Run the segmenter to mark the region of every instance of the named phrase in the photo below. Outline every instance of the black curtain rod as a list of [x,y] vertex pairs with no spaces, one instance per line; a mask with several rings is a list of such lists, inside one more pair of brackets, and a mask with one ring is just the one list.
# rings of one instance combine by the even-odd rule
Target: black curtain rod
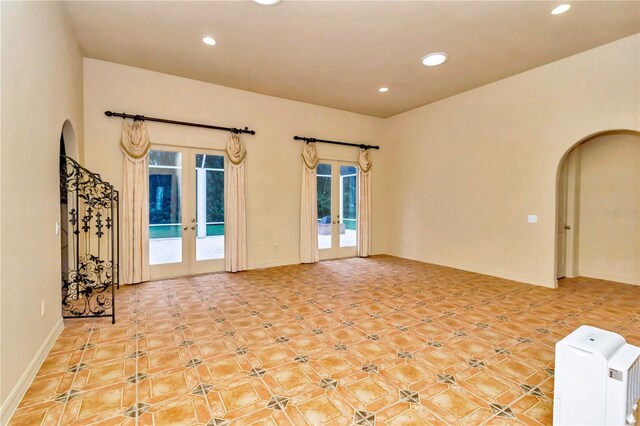
[[254,135],[256,132],[247,128],[242,129],[229,127],[224,127],[212,125],[195,123],[150,117],[141,115],[135,115],[123,113],[117,113],[110,111],[105,111],[105,115],[109,117],[117,117],[133,119],[133,120],[150,121],[172,124],[211,129],[227,131],[234,133],[244,133]]
[[294,136],[293,140],[301,140],[307,143],[311,142],[315,143],[316,142],[324,143],[341,145],[358,147],[365,150],[370,149],[375,149],[377,150],[381,148],[379,146],[362,144],[351,143],[335,141],[327,140],[312,138],[298,136]]

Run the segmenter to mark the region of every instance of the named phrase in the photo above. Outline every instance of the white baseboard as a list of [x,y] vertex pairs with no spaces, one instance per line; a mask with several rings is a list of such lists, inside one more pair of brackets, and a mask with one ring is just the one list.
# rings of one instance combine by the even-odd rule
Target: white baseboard
[[[387,255],[427,263],[463,270],[496,277],[520,282],[535,285],[552,288],[556,288],[556,280],[547,280],[529,277],[478,267],[437,259],[424,259],[417,256],[403,255],[399,255],[384,253],[373,253],[372,255]],[[279,260],[266,262],[260,262],[249,265],[249,269],[260,269],[280,266],[301,264],[298,258],[294,259]]]
[[258,269],[274,267],[300,264],[299,258],[294,259],[284,259],[265,262],[260,262],[254,263],[249,265],[249,269]]
[[28,389],[39,369],[64,327],[63,319],[59,318],[55,325],[21,377],[0,408],[0,425],[7,425],[10,419],[22,398]]
[[616,282],[620,283],[636,285],[640,285],[637,277],[619,276],[606,274],[594,273],[587,271],[581,270],[578,276]]
[[516,281],[527,284],[536,285],[551,288],[556,288],[556,280],[548,280],[524,276],[486,268],[469,265],[438,259],[424,259],[416,256],[398,255],[391,255],[402,258],[448,267],[481,274],[509,280]]

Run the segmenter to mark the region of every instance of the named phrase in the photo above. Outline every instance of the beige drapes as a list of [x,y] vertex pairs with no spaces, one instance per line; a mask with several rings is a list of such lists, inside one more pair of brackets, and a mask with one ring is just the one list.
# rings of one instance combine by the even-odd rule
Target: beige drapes
[[150,146],[150,142],[144,121],[138,121],[130,122],[124,119],[120,146],[123,152],[123,185],[121,197],[122,203],[121,207],[123,228],[122,239],[122,250],[121,275],[123,283],[128,284],[140,283],[149,280],[149,243],[148,238],[149,216],[148,159],[147,153]]
[[227,143],[225,153],[228,161],[225,170],[225,225],[224,229],[225,259],[225,270],[229,272],[236,272],[248,269],[247,253],[246,210],[245,177],[245,169],[244,164],[246,156],[246,150],[241,134],[232,133]]
[[371,168],[372,164],[369,158],[369,150],[361,150],[358,162],[358,217],[357,224],[358,246],[358,257],[365,257],[369,256],[371,251]]
[[309,143],[304,146],[302,154],[302,175],[301,206],[300,229],[300,263],[313,263],[319,261],[317,211],[317,178],[316,169],[319,161],[315,143]]

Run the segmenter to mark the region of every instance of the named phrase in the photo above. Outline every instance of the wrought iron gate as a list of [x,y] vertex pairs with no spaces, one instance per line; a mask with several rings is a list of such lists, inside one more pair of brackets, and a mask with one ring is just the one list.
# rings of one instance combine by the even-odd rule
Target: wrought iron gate
[[118,191],[109,183],[105,181],[97,174],[91,172],[69,157],[60,156],[60,192],[63,229],[67,234],[68,244],[63,255],[62,286],[62,310],[64,318],[110,317],[115,324],[115,295],[114,286],[119,287],[119,204]]

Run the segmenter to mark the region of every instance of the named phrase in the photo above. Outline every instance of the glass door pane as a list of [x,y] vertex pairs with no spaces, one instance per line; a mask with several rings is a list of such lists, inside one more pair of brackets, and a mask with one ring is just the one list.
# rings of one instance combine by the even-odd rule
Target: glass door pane
[[357,226],[357,171],[355,166],[349,165],[341,165],[340,168],[340,225],[339,233],[340,237],[340,247],[353,247],[357,246],[356,232]]
[[332,248],[332,164],[320,163],[317,167],[317,195],[318,217],[318,245],[320,250]]
[[195,156],[195,165],[196,177],[195,181],[196,211],[196,260],[198,261],[224,258],[224,157],[220,155],[210,155],[198,153]]
[[225,227],[224,220],[224,205],[225,159],[221,152],[217,151],[190,148],[192,190],[190,191],[189,236],[190,258],[190,274],[200,274],[223,270],[225,245],[224,236]]
[[151,150],[149,154],[149,265],[155,265],[181,263],[183,259],[182,198],[182,152]]
[[221,152],[200,149],[162,146],[152,146],[149,154],[149,263],[151,267],[151,279],[158,279],[224,270],[224,158]]

